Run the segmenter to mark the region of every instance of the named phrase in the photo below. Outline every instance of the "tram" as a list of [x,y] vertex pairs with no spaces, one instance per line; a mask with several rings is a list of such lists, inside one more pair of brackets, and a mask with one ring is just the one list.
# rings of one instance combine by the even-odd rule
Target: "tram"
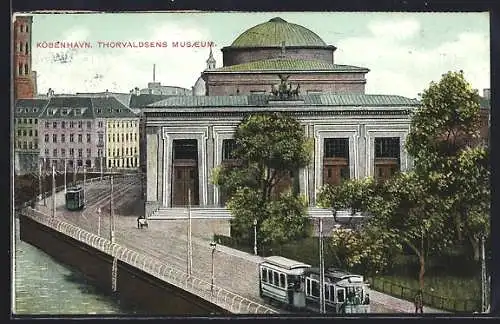
[[[279,256],[269,256],[259,265],[260,287],[260,294],[262,298],[270,302],[274,301],[287,308],[298,311],[313,312],[319,312],[320,306],[320,287],[319,282],[320,273],[318,269],[304,263]],[[325,271],[324,293],[326,312],[331,314],[358,313],[370,313],[369,289],[362,275],[352,274],[338,269],[330,268]]]
[[67,210],[74,211],[82,210],[85,206],[85,199],[84,195],[85,195],[84,189],[80,186],[75,186],[77,187],[68,188],[66,192],[65,199],[65,205]]

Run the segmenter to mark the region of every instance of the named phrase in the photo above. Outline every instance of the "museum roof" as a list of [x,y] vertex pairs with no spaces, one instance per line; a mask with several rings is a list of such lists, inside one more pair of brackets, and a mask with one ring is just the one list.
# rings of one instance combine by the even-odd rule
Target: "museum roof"
[[130,98],[129,108],[139,108],[144,107],[152,103],[171,97],[172,95],[150,94],[141,94],[137,95],[132,95]]
[[313,94],[301,96],[295,100],[280,101],[271,95],[264,95],[251,94],[253,95],[231,96],[178,96],[165,99],[148,105],[148,108],[162,108],[199,107],[241,107],[264,106],[268,107],[279,106],[283,106],[287,107],[294,106],[302,106],[315,107],[313,106],[367,107],[398,106],[413,107],[419,105],[418,100],[395,95],[379,95],[357,94]]
[[48,99],[18,99],[15,104],[14,117],[32,117],[37,118],[45,107],[49,101]]
[[262,23],[250,28],[238,36],[233,42],[230,47],[281,47],[284,41],[286,46],[309,47],[325,47],[327,45],[317,34],[306,28],[300,25],[288,22],[278,17],[276,17],[266,22]]
[[262,60],[222,67],[207,71],[208,73],[219,72],[252,72],[256,71],[261,72],[284,72],[293,71],[300,72],[298,71],[313,72],[321,72],[325,71],[330,72],[369,72],[368,68],[346,65],[332,64],[322,61],[293,58],[274,58],[272,59]]

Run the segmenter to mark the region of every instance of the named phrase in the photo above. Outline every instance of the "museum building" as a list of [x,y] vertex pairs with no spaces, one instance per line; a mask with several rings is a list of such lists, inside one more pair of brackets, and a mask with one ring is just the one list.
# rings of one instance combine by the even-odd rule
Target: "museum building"
[[301,194],[306,196],[311,206],[315,206],[317,192],[325,183],[338,184],[342,179],[367,177],[386,178],[395,172],[407,170],[412,164],[404,148],[405,140],[409,130],[411,111],[420,104],[417,100],[395,95],[375,95],[365,94],[367,68],[336,64],[334,57],[336,47],[325,43],[319,36],[304,27],[277,17],[244,31],[230,46],[222,48],[223,66],[217,68],[211,52],[205,69],[193,88],[193,96],[174,96],[152,103],[142,109],[145,117],[146,137],[146,170],[147,174],[146,215],[158,209],[165,210],[190,203],[200,207],[224,207],[225,199],[217,186],[210,183],[212,168],[224,163],[231,163],[231,151],[235,148],[234,132],[245,115],[262,112],[278,112],[292,116],[300,121],[307,136],[314,139],[314,155],[312,164],[293,175]]

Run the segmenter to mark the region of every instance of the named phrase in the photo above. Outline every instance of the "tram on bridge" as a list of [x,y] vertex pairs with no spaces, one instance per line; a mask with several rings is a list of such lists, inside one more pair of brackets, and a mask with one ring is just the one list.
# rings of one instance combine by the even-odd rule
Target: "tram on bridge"
[[82,210],[85,206],[85,194],[84,189],[80,186],[75,186],[77,187],[68,188],[65,195],[65,205],[67,210],[74,211]]

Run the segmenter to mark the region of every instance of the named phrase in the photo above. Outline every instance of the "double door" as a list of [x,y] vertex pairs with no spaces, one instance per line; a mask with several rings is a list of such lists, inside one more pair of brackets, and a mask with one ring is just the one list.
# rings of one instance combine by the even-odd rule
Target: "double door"
[[198,167],[195,160],[178,160],[174,161],[173,170],[173,206],[199,205],[198,180]]

